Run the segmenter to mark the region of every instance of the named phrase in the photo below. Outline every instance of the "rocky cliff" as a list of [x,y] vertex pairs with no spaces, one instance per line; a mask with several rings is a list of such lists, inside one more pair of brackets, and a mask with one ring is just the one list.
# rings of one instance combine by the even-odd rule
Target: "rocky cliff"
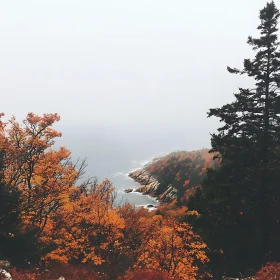
[[177,190],[171,185],[169,185],[161,191],[160,188],[160,184],[155,177],[151,176],[145,169],[139,169],[129,173],[129,177],[131,178],[142,186],[138,188],[135,191],[143,194],[147,194],[153,196],[153,197],[157,197],[160,202],[169,202],[177,198]]

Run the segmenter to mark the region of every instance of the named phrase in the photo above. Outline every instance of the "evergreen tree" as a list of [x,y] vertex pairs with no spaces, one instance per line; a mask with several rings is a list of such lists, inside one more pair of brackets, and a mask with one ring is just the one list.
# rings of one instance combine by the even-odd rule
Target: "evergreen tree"
[[[248,37],[248,42],[256,53],[254,59],[245,59],[243,70],[227,67],[230,73],[246,75],[255,79],[255,87],[251,89],[241,87],[235,95],[235,101],[220,108],[210,109],[208,116],[218,117],[223,124],[218,130],[218,134],[213,134],[211,140],[212,148],[211,152],[217,153],[221,161],[221,166],[219,170],[209,170],[200,190],[190,202],[190,207],[197,208],[202,214],[195,226],[205,238],[208,245],[214,249],[223,251],[223,260],[228,264],[228,268],[224,267],[224,272],[231,269],[236,272],[251,267],[259,265],[268,260],[277,260],[280,256],[279,252],[280,240],[280,206],[280,105],[279,99],[280,75],[280,53],[278,49],[277,25],[280,14],[273,1],[265,6],[260,12],[259,38]],[[208,230],[204,231],[208,224]]]

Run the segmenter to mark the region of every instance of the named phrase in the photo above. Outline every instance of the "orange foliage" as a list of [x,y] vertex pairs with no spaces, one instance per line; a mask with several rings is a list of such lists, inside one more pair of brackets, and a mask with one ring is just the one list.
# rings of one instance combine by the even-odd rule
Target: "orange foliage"
[[200,239],[199,236],[195,235],[188,224],[184,223],[179,224],[175,222],[164,221],[162,224],[154,234],[153,238],[150,239],[147,245],[145,252],[141,254],[135,267],[144,267],[161,270],[164,270],[177,279],[185,279],[191,280],[200,279],[198,263],[203,264],[209,261],[203,250],[207,247]]
[[146,249],[147,243],[152,237],[157,228],[158,221],[152,212],[148,212],[145,208],[136,209],[132,205],[126,204],[118,209],[120,215],[123,219],[125,223],[125,226],[123,230],[123,239],[120,241],[122,250],[120,252],[123,257],[124,262],[129,262],[130,266],[134,265],[138,258]]
[[[106,271],[108,277],[115,278],[118,270],[120,274],[131,268],[136,270],[140,268],[149,269],[136,272],[129,272],[124,279],[132,279],[132,275],[139,278],[141,274],[150,277],[164,277],[161,279],[200,279],[205,273],[203,268],[208,259],[205,253],[206,246],[198,236],[194,234],[190,225],[182,221],[183,217],[197,213],[189,213],[187,207],[175,208],[176,201],[165,207],[160,207],[156,213],[151,213],[142,208],[137,210],[129,204],[118,207],[114,206],[115,195],[113,186],[108,179],[99,184],[94,183],[90,186],[83,185],[77,186],[77,180],[81,174],[79,169],[71,162],[70,151],[63,147],[56,150],[52,149],[55,138],[62,135],[50,127],[59,120],[58,114],[46,114],[41,117],[37,115],[30,113],[21,125],[13,118],[6,123],[0,120],[0,149],[4,149],[6,154],[4,175],[7,185],[20,191],[20,210],[21,230],[26,231],[36,229],[36,238],[43,248],[41,258],[48,266],[54,263],[75,264],[87,264],[100,271]],[[43,279],[50,276],[37,271],[20,271],[13,269],[14,279]],[[155,173],[168,166],[167,171],[172,173],[174,167],[169,165],[169,158],[162,158],[153,168]],[[69,272],[72,268],[72,279],[95,279],[93,274],[88,278],[88,271],[81,267],[80,274],[75,274],[75,268],[69,266]],[[191,153],[187,156],[180,154],[175,158],[182,158],[184,166],[191,166],[190,158],[196,159],[197,154]],[[183,177],[181,170],[177,170],[177,181],[186,187],[192,184],[190,179],[182,181]],[[174,161],[176,168],[181,169],[180,165]]]
[[8,123],[0,122],[1,137],[0,138],[0,148],[5,150],[5,180],[10,187],[20,189],[21,199],[21,218],[24,231],[25,230],[36,228],[39,236],[47,225],[51,216],[60,206],[77,179],[78,174],[70,160],[70,152],[62,146],[57,152],[51,149],[54,143],[54,138],[62,135],[51,127],[55,121],[59,120],[58,114],[44,114],[42,118],[30,112],[21,126],[13,117]]
[[[175,201],[160,208],[151,214],[144,209],[137,211],[128,205],[124,207],[123,215],[126,225],[124,229],[126,239],[126,243],[123,243],[123,247],[127,249],[123,251],[124,255],[129,253],[129,258],[135,260],[133,269],[144,268],[161,271],[167,271],[170,277],[174,277],[174,279],[199,279],[203,276],[212,277],[204,272],[203,268],[208,259],[205,253],[206,246],[199,237],[193,233],[191,226],[186,223],[181,222],[181,219],[187,215],[195,215],[198,213],[189,213],[187,207],[183,207],[179,209],[175,207]],[[127,247],[131,248],[131,244],[134,248],[130,252]],[[134,275],[132,272],[128,275]]]
[[82,263],[93,263],[97,266],[105,262],[109,263],[113,253],[120,245],[118,241],[122,236],[122,230],[124,227],[124,222],[113,207],[114,197],[113,193],[114,189],[109,181],[105,180],[102,184],[93,184],[90,189],[82,192],[76,198],[65,203],[57,212],[54,218],[53,230],[41,238],[43,242],[55,245],[56,249],[47,254],[44,258],[46,260],[54,260],[66,263],[74,259]]
[[179,221],[187,212],[187,207],[183,207],[180,209],[176,209],[176,211],[171,209],[164,213],[164,216],[156,215],[152,219],[156,222],[151,235],[143,251],[140,255],[135,266],[136,267],[145,267],[150,269],[163,270],[167,271],[170,275],[176,279],[202,279],[203,276],[211,277],[211,274],[205,274],[201,269],[205,263],[209,261],[205,253],[207,247],[205,243],[203,243],[199,236],[194,234],[190,225]]

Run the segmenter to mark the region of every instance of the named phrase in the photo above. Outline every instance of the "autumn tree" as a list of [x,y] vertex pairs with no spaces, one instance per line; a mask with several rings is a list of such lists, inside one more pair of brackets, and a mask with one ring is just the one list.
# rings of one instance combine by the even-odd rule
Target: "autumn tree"
[[[165,271],[176,279],[198,279],[203,275],[208,275],[204,266],[208,259],[205,253],[206,246],[199,237],[193,233],[190,224],[176,222],[178,211],[169,212],[166,216],[155,215],[142,208],[136,209],[130,205],[124,205],[119,208],[113,208],[113,202],[114,198],[112,185],[109,181],[94,185],[88,190],[81,192],[78,188],[73,190],[73,195],[70,195],[69,201],[60,207],[53,218],[53,223],[50,228],[46,228],[41,238],[43,242],[50,245],[53,249],[43,257],[46,262],[60,262],[68,264],[90,264],[96,272],[105,273],[108,279],[114,279],[121,274],[130,269],[147,268]],[[184,208],[180,213],[186,212]]]
[[[23,241],[23,248],[18,242],[16,248],[27,254],[23,258],[29,264],[40,260],[44,264],[50,266],[61,263],[73,266],[78,265],[85,268],[85,274],[93,269],[105,279],[114,279],[128,271],[143,269],[165,271],[161,273],[153,271],[152,275],[156,273],[182,279],[197,279],[204,274],[203,266],[208,260],[205,253],[206,246],[198,235],[194,234],[190,225],[180,220],[180,216],[188,210],[185,206],[178,210],[170,209],[163,215],[151,213],[147,210],[142,208],[138,209],[128,204],[118,207],[114,206],[115,198],[115,193],[111,182],[107,179],[100,183],[87,181],[81,184],[77,181],[81,176],[85,166],[85,161],[80,165],[71,161],[70,151],[63,147],[56,150],[53,147],[55,138],[62,135],[51,127],[60,117],[56,114],[47,114],[40,116],[30,113],[21,124],[13,118],[7,122],[0,121],[0,149],[3,153],[0,171],[0,189],[1,195],[0,216],[0,247],[2,251],[5,240]],[[41,274],[33,269],[14,270],[15,275],[21,275],[27,273],[35,279]],[[24,249],[26,245],[34,246],[29,255]],[[1,222],[6,223],[2,227]]]
[[52,149],[56,138],[62,135],[51,127],[51,126],[61,118],[56,114],[45,114],[41,117],[30,112],[20,125],[13,116],[8,122],[0,121],[0,147],[3,151],[5,155],[4,162],[3,180],[9,189],[9,193],[18,193],[19,209],[18,209],[21,232],[30,235],[39,239],[46,227],[50,227],[52,216],[64,203],[68,198],[70,191],[83,171],[83,166],[79,167],[71,161],[71,152],[62,146],[57,150]]
[[153,236],[149,239],[144,251],[139,257],[136,264],[136,267],[144,267],[152,269],[168,271],[169,275],[177,279],[183,279],[190,280],[211,278],[211,275],[206,272],[202,267],[208,262],[208,258],[205,253],[206,245],[198,235],[194,234],[190,225],[186,223],[179,223],[175,221],[167,219],[163,219],[162,216],[154,216],[154,220],[158,221],[158,228],[153,232]]
[[[244,68],[240,70],[228,67],[230,73],[246,75],[253,78],[255,82],[255,88],[240,88],[238,93],[234,94],[235,98],[233,102],[216,109],[210,109],[208,117],[214,116],[219,118],[222,124],[217,133],[212,135],[212,152],[217,152],[221,160],[221,168],[217,170],[209,170],[200,190],[192,201],[192,207],[197,208],[202,215],[196,226],[198,231],[205,239],[208,245],[218,252],[223,252],[222,258],[229,268],[222,268],[236,273],[255,266],[259,266],[265,261],[279,259],[280,230],[279,215],[280,188],[279,184],[280,118],[279,113],[280,57],[277,26],[279,17],[279,11],[272,0],[260,12],[260,24],[258,28],[261,34],[259,38],[248,37],[248,43],[256,53],[254,59],[244,59]],[[217,261],[216,269],[220,269],[222,261]]]
[[48,261],[56,261],[64,263],[92,263],[95,267],[104,266],[108,267],[114,262],[116,257],[120,254],[121,250],[119,241],[123,235],[122,230],[124,227],[124,221],[119,215],[117,211],[113,206],[114,200],[114,189],[109,181],[106,180],[100,184],[95,183],[81,192],[78,188],[72,190],[74,194],[69,196],[69,200],[61,207],[57,211],[53,218],[53,223],[42,237],[43,242],[49,244],[54,248],[43,258]]
[[132,267],[136,264],[139,258],[143,253],[145,251],[150,239],[153,238],[154,234],[158,227],[157,221],[153,219],[154,213],[150,212],[142,207],[138,209],[128,203],[118,207],[118,212],[124,221],[125,225],[122,231],[123,235],[121,241],[120,239],[121,247],[120,245],[121,250],[119,253],[117,265],[119,270],[123,272]]

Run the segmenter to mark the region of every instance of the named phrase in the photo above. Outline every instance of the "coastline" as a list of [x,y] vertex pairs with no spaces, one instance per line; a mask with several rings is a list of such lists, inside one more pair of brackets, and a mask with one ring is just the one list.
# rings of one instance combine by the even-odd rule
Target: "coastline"
[[140,193],[143,195],[148,195],[151,197],[155,198],[159,203],[159,204],[163,202],[170,202],[175,199],[177,198],[177,191],[172,185],[168,185],[166,189],[161,191],[160,190],[160,184],[155,177],[151,175],[148,171],[143,168],[140,168],[136,170],[129,173],[128,176],[136,182],[140,184],[141,186],[132,191],[130,190],[124,190],[128,192],[126,193],[136,192]]
[[136,190],[139,188],[131,188],[129,192],[125,191],[128,189],[119,190],[118,192],[122,194],[122,195],[126,195],[127,197],[132,196],[141,198],[145,197],[149,200],[148,202],[136,204],[136,203],[129,202],[130,200],[129,198],[128,201],[129,203],[134,205],[137,209],[138,208],[142,207],[149,210],[150,211],[156,210],[160,204],[160,203],[157,198],[152,196],[148,194],[144,194]]
[[[163,202],[174,200],[169,197],[158,196],[156,191],[159,184],[157,180],[150,175],[147,171],[147,167],[161,159],[161,158],[169,153],[165,152],[162,152],[156,155],[155,155],[148,160],[141,160],[143,161],[132,160],[130,161],[131,165],[130,171],[126,172],[116,172],[113,177],[119,177],[120,175],[124,177],[125,181],[129,182],[131,179],[132,184],[125,184],[126,186],[118,190],[118,192],[122,197],[122,201],[126,201],[138,207],[143,207],[147,209],[151,210],[155,209]],[[137,178],[136,174],[140,171],[144,175]],[[153,185],[153,190],[151,189],[151,185]],[[151,205],[155,207],[152,209]]]

